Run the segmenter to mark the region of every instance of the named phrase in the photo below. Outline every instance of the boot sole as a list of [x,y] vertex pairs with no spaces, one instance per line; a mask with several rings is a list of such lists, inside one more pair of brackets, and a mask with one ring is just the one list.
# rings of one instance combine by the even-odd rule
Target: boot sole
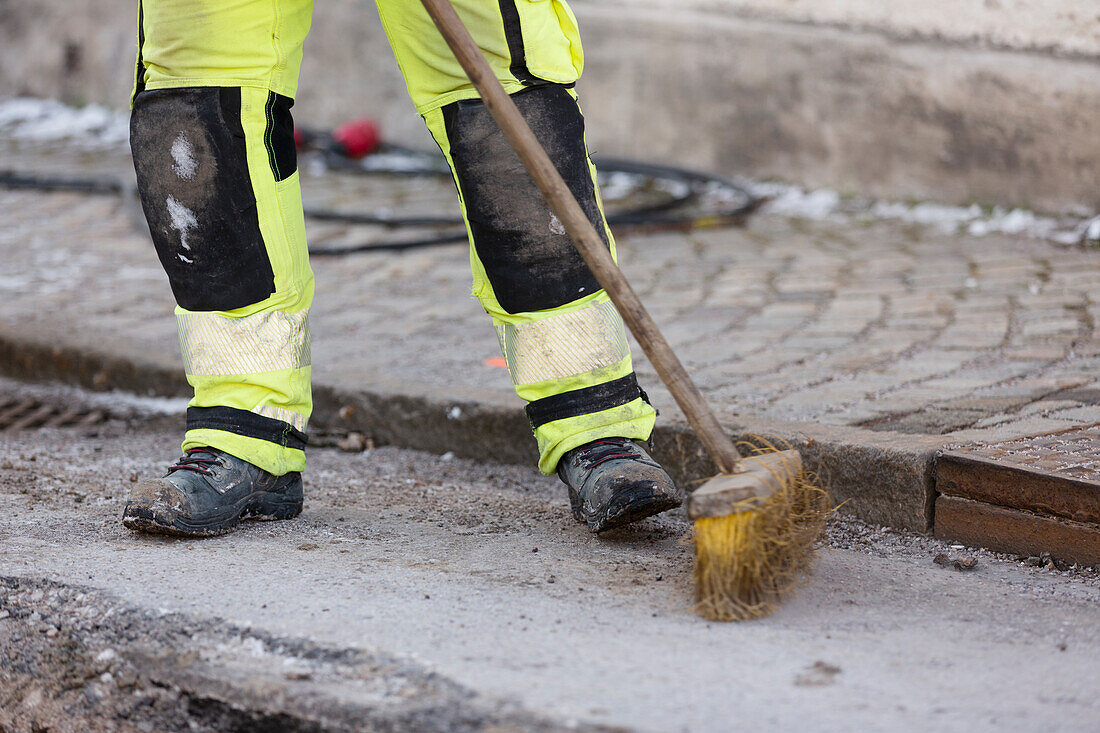
[[244,498],[220,514],[195,521],[179,517],[170,520],[160,517],[146,507],[126,506],[122,521],[127,528],[150,534],[178,537],[209,537],[225,534],[235,529],[242,519],[254,519],[262,521],[292,519],[301,513],[303,506],[302,497],[289,497],[284,494],[259,492]]

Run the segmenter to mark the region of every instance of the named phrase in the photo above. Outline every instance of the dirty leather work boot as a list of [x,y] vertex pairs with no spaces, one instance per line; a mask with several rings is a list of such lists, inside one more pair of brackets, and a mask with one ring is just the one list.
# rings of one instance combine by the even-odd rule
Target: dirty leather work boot
[[573,514],[577,521],[586,523],[595,533],[610,529],[680,506],[682,499],[671,479],[661,466],[637,443],[627,438],[604,438],[586,444],[566,453],[558,465],[558,475],[568,487]]
[[290,519],[300,514],[303,504],[303,486],[300,473],[296,472],[275,476],[245,461],[213,448],[191,448],[168,471],[165,477],[141,482],[134,487],[123,514],[123,524],[129,528],[150,533],[189,537],[210,536],[226,533],[236,527],[242,518],[273,519]]

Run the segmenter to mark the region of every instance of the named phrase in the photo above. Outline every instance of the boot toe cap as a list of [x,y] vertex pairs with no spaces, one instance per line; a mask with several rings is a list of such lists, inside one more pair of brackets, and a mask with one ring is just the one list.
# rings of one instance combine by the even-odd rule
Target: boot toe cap
[[123,521],[126,526],[138,529],[149,529],[148,524],[171,526],[177,523],[180,518],[188,514],[188,496],[173,484],[163,479],[141,481],[132,490],[123,513]]
[[677,507],[682,504],[682,498],[665,473],[658,468],[657,475],[644,477],[634,477],[630,480],[612,481],[603,491],[593,492],[592,497],[602,496],[604,500],[593,503],[586,502],[585,511],[587,523],[593,530],[600,532],[639,520]]

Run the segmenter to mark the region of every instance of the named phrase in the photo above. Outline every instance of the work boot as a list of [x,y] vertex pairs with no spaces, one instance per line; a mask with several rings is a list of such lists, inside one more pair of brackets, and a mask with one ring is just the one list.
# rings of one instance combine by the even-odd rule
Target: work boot
[[585,522],[595,532],[602,532],[680,506],[682,499],[671,479],[661,466],[635,441],[625,438],[604,438],[583,445],[566,453],[560,460],[557,473],[568,487],[573,516],[580,522]]
[[300,473],[296,472],[275,476],[243,460],[213,448],[191,448],[170,468],[164,478],[143,481],[134,487],[123,514],[123,524],[129,528],[149,533],[188,537],[212,536],[229,532],[245,517],[261,519],[290,519],[300,514],[303,504],[303,486]]

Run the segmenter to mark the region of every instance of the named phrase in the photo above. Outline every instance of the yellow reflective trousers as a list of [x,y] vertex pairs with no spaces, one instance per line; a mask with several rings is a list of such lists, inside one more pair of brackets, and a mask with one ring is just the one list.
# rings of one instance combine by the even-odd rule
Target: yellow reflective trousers
[[[311,411],[309,319],[314,283],[308,260],[290,113],[312,10],[312,0],[141,0],[139,14],[139,47],[131,121],[131,143],[142,201],[156,248],[173,288],[184,367],[196,394],[189,407],[184,449],[203,445],[218,448],[278,475],[305,467],[305,427]],[[600,437],[649,438],[655,415],[636,382],[623,324],[498,131],[419,0],[377,0],[379,13],[415,107],[451,165],[469,235],[474,294],[492,318],[517,394],[524,399],[540,452],[539,469],[552,474],[564,452]],[[594,171],[584,146],[583,123],[572,88],[583,68],[583,55],[574,15],[564,0],[452,0],[498,76],[536,132],[612,251],[615,245],[602,216]]]

